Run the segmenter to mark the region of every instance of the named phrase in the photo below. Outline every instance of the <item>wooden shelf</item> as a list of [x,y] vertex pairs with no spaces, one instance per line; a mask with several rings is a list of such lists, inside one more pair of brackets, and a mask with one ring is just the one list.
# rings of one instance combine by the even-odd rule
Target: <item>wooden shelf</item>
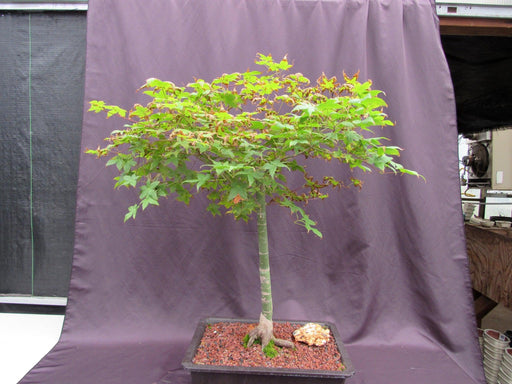
[[501,303],[509,308],[512,308],[512,240],[510,229],[498,229],[486,228],[466,223],[465,228],[467,251],[473,289],[484,295],[488,298],[497,303]]
[[443,35],[456,35],[479,36],[512,36],[512,19],[495,19],[487,18],[465,17],[454,17],[440,16],[440,33]]

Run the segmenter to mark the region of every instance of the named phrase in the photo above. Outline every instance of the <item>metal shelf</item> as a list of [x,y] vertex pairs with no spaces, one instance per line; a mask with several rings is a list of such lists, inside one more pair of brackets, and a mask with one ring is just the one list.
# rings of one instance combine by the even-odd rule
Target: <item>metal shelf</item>
[[512,17],[512,0],[472,0],[468,1],[460,0],[452,0],[448,1],[440,0],[436,0],[436,10],[438,16],[463,17],[495,18],[507,19]]
[[88,7],[88,0],[66,1],[34,1],[30,0],[12,1],[4,1],[0,0],[0,10],[25,11],[87,11]]
[[0,304],[30,305],[53,306],[60,306],[65,307],[67,304],[67,297],[48,297],[40,296],[18,295],[0,295]]

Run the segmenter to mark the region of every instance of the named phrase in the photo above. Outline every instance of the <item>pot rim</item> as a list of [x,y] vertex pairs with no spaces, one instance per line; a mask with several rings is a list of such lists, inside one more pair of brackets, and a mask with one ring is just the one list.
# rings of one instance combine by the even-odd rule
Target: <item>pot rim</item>
[[230,373],[259,375],[272,375],[309,377],[328,378],[338,378],[336,379],[349,378],[355,374],[354,368],[336,327],[333,323],[322,321],[279,320],[272,320],[278,323],[288,322],[302,325],[313,322],[328,326],[335,341],[342,358],[342,362],[345,367],[343,371],[314,370],[302,369],[255,367],[207,365],[194,364],[192,361],[195,355],[203,334],[204,330],[208,324],[222,322],[258,323],[258,320],[250,319],[239,319],[210,317],[200,320],[197,326],[191,342],[182,361],[183,368],[192,372]]

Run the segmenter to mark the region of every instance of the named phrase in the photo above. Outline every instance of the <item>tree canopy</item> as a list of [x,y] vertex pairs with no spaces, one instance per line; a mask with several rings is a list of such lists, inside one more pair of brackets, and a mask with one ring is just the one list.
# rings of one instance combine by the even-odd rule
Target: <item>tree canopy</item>
[[[371,81],[359,82],[357,74],[352,77],[343,74],[343,82],[323,74],[313,83],[301,73],[289,73],[291,66],[286,57],[278,62],[271,57],[259,54],[256,64],[264,69],[222,75],[209,82],[198,78],[184,86],[153,78],[147,80],[140,90],[151,99],[146,105],[136,104],[129,110],[97,100],[91,102],[90,111],[106,112],[108,117],[116,115],[128,121],[124,129],[114,130],[107,139],[108,145],[87,152],[100,156],[111,156],[106,165],[115,165],[119,172],[115,186],[138,187],[139,202],[129,207],[125,219],[135,218],[139,209],[158,204],[160,198],[172,195],[178,200],[188,204],[193,194],[205,192],[210,203],[207,209],[214,215],[228,213],[239,219],[247,220],[258,208],[258,195],[263,194],[272,202],[288,208],[296,215],[298,223],[319,236],[320,232],[302,206],[311,199],[327,198],[327,187],[337,188],[361,185],[361,181],[353,176],[346,180],[340,180],[328,174],[316,175],[310,174],[303,159],[315,158],[347,164],[352,169],[388,171],[418,175],[396,161],[401,149],[393,145],[385,146],[386,138],[374,135],[373,131],[376,127],[393,125],[384,112],[387,103],[380,97],[382,91],[371,89]],[[297,190],[288,186],[288,179],[292,173],[302,174],[303,186]]]

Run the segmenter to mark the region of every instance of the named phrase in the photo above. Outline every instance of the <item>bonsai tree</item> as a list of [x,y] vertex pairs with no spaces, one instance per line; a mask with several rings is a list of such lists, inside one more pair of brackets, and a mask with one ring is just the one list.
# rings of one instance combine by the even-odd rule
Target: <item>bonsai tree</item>
[[[183,87],[151,77],[140,89],[151,99],[145,106],[136,104],[128,111],[118,106],[106,104],[102,101],[92,101],[90,111],[98,112],[105,111],[108,117],[116,115],[128,121],[123,129],[113,131],[107,139],[108,145],[87,152],[101,157],[111,156],[106,165],[115,165],[119,171],[115,187],[132,187],[138,190],[139,201],[129,207],[125,219],[135,218],[140,209],[144,210],[151,205],[158,205],[161,198],[171,196],[189,205],[194,194],[205,193],[210,203],[206,209],[214,215],[225,213],[246,221],[255,216],[257,221],[261,291],[261,313],[259,323],[249,334],[249,347],[259,338],[263,348],[273,344],[291,347],[292,342],[276,339],[273,334],[273,310],[267,229],[266,206],[272,203],[287,208],[295,217],[295,222],[322,238],[321,232],[303,208],[312,199],[328,198],[327,190],[362,186],[362,182],[353,175],[345,181],[327,174],[316,175],[308,172],[307,159],[315,158],[347,164],[350,169],[389,171],[396,173],[418,175],[395,161],[402,149],[382,144],[388,139],[373,134],[374,127],[393,125],[382,110],[387,104],[378,96],[383,92],[371,89],[371,81],[360,83],[357,75],[350,77],[344,74],[343,83],[322,73],[314,85],[300,73],[288,73],[292,66],[285,57],[278,62],[260,53],[255,63],[264,70],[225,74],[208,82],[199,78]],[[287,182],[292,174],[299,174],[303,180],[302,188],[292,189]]]

